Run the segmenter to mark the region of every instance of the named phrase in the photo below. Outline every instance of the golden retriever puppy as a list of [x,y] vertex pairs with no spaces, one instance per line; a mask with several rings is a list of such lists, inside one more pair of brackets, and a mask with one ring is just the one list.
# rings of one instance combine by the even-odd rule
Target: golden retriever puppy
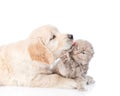
[[64,88],[76,88],[77,85],[75,81],[72,79],[65,78],[56,74],[51,74],[50,67],[59,56],[63,50],[69,49],[71,47],[73,39],[73,36],[70,34],[61,34],[58,30],[58,29],[50,25],[45,25],[33,31],[27,39],[20,41],[19,42],[7,45],[4,45],[0,47],[0,85],[15,86],[19,86],[38,87],[45,87]]

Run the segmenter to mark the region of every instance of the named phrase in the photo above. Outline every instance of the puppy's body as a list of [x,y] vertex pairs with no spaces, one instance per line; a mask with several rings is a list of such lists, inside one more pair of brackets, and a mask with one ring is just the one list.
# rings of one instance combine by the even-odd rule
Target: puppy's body
[[72,43],[72,38],[68,38],[66,34],[62,34],[58,32],[58,31],[55,27],[47,25],[39,28],[33,31],[31,35],[26,39],[22,41],[19,41],[19,42],[7,45],[4,45],[0,47],[0,85],[5,85],[20,86],[39,87],[46,87],[69,88],[73,88],[77,86],[75,81],[71,79],[67,79],[60,76],[56,74],[49,74],[51,73],[49,69],[51,65],[58,56],[59,58],[59,56],[64,49],[69,49]]
[[33,61],[32,60],[29,54],[28,49],[28,45],[30,44],[27,44],[27,40],[23,41],[21,41],[16,43],[4,46],[3,45],[0,49],[0,83],[1,81],[3,85],[25,85],[26,87],[26,85],[30,86],[26,83],[29,83],[31,78],[31,81],[35,73],[36,75],[38,71],[40,74],[43,71],[47,72],[46,71],[44,67],[46,67],[48,66],[41,63],[43,62]]

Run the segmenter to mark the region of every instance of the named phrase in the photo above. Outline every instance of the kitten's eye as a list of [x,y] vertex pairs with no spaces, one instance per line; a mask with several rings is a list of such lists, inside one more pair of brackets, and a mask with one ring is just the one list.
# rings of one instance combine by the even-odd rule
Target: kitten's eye
[[53,34],[52,38],[49,39],[52,40],[56,38],[55,34],[54,36]]
[[85,54],[85,50],[84,50],[80,52],[83,54]]

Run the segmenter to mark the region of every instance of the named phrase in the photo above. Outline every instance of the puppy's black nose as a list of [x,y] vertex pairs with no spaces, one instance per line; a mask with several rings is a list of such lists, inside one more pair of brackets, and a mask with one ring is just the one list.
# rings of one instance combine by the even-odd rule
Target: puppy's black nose
[[69,39],[73,39],[73,35],[71,34],[69,34],[67,35]]

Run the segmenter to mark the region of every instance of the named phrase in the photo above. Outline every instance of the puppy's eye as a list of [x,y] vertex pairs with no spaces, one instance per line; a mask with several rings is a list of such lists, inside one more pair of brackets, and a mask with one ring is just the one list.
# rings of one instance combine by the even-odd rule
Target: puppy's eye
[[56,36],[54,35],[49,39],[52,40],[56,38]]

